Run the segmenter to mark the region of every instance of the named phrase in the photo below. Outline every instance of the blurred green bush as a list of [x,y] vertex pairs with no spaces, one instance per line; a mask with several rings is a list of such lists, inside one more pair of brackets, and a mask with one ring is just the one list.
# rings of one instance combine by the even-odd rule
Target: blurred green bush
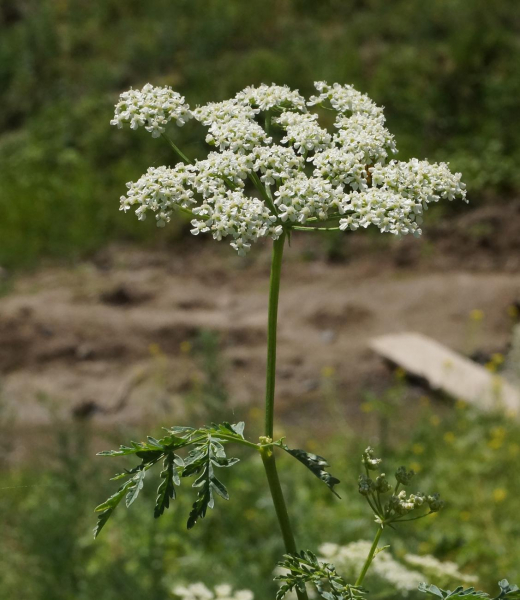
[[[451,161],[453,167],[464,172],[472,200],[512,196],[520,187],[520,138],[514,125],[520,108],[520,6],[516,0],[432,0],[428,2],[404,0],[248,0],[157,0],[148,4],[138,0],[87,2],[80,0],[0,0],[0,210],[0,266],[28,265],[44,255],[72,259],[114,239],[148,240],[158,235],[151,223],[144,226],[118,213],[118,196],[125,192],[122,182],[137,178],[149,165],[172,162],[169,150],[144,132],[117,131],[108,124],[119,92],[148,82],[173,85],[193,104],[225,98],[249,84],[264,82],[286,83],[308,94],[315,79],[353,83],[386,107],[390,129],[396,134],[402,157],[417,156]],[[195,157],[204,151],[195,124],[175,132],[180,144]],[[176,238],[178,230],[161,232],[160,239]]]

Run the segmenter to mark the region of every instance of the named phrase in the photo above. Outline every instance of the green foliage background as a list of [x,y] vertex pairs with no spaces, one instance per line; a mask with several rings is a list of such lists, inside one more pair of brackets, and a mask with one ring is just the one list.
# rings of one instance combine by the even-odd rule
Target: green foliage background
[[[158,237],[151,224],[143,225],[118,213],[118,198],[124,191],[124,182],[138,177],[149,165],[171,162],[169,150],[144,132],[118,131],[108,125],[119,92],[149,82],[173,85],[193,104],[229,97],[250,83],[286,83],[308,94],[315,79],[353,83],[386,107],[390,129],[396,134],[402,157],[417,156],[451,161],[454,168],[463,171],[473,203],[486,198],[506,198],[519,190],[520,137],[514,125],[520,110],[520,4],[515,0],[392,0],[156,0],[147,3],[140,0],[0,0],[0,265],[9,267],[30,264],[45,255],[71,260],[115,239],[147,241]],[[192,124],[174,133],[179,142],[193,156],[203,153],[200,131]],[[180,231],[171,228],[160,237],[175,238]]]
[[[221,475],[231,498],[227,502],[219,498],[215,506],[196,527],[186,532],[186,520],[197,490],[191,488],[191,480],[181,482],[177,498],[157,521],[153,516],[159,473],[150,472],[141,495],[128,510],[121,504],[96,540],[91,535],[97,517],[92,508],[115,491],[120,482],[109,481],[115,470],[135,466],[135,459],[94,457],[94,447],[99,448],[99,434],[83,421],[75,424],[56,423],[54,442],[27,464],[3,470],[0,488],[0,514],[2,518],[2,551],[0,555],[0,598],[24,600],[164,600],[172,597],[173,586],[201,581],[209,586],[224,583],[253,590],[257,599],[274,598],[277,586],[273,581],[273,568],[284,552],[260,457],[237,445],[227,448],[242,461]],[[359,457],[371,438],[390,478],[400,464],[419,471],[409,491],[437,490],[446,501],[446,507],[434,517],[429,517],[385,532],[380,545],[390,544],[392,555],[398,559],[407,553],[432,554],[442,560],[455,560],[463,571],[480,577],[476,588],[495,593],[497,580],[505,576],[511,583],[520,582],[520,540],[518,459],[520,455],[520,427],[517,421],[500,414],[479,414],[460,404],[447,412],[436,402],[420,408],[411,431],[409,397],[391,421],[388,444],[383,449],[377,423],[382,414],[373,412],[363,426],[350,427],[325,411],[320,416],[324,428],[341,432],[317,441],[311,431],[286,429],[287,441],[325,455],[331,464],[330,470],[341,479],[338,499],[302,465],[280,450],[278,465],[300,548],[316,551],[324,541],[343,545],[360,539],[371,540],[375,532],[374,518],[357,489],[357,478],[363,468]],[[159,425],[139,432],[115,428],[102,447],[117,446],[121,440],[142,439],[146,433],[161,434]],[[368,575],[365,584],[375,599],[390,600],[402,596]],[[13,444],[8,423],[0,421],[0,439],[6,441],[2,456],[8,456]],[[245,428],[252,440],[261,423],[253,420]],[[420,600],[421,594],[411,592],[407,600]]]

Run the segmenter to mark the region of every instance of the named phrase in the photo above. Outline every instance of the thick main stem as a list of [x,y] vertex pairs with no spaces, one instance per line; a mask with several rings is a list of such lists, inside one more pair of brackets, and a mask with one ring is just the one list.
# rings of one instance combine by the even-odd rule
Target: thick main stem
[[362,570],[355,584],[357,586],[361,586],[368,570],[372,562],[381,536],[383,531],[383,527],[379,527],[376,534],[372,545]]
[[[267,360],[266,384],[265,419],[265,436],[273,439],[274,423],[274,403],[276,364],[277,325],[279,293],[282,261],[285,238],[285,231],[280,238],[274,241],[271,268],[268,317]],[[298,552],[291,526],[287,509],[276,466],[275,457],[271,448],[262,448],[261,453],[273,502],[287,553],[294,554]],[[306,590],[296,590],[298,600],[308,600]]]
[[274,426],[274,402],[276,367],[278,307],[282,261],[285,238],[285,231],[273,244],[273,248],[270,279],[268,316],[267,353],[266,387],[265,406],[265,436],[272,438]]

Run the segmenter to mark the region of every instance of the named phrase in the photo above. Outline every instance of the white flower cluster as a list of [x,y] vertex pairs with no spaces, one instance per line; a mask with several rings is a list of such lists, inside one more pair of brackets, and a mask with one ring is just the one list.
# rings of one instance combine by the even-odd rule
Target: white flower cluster
[[[377,555],[371,565],[369,573],[370,577],[380,581],[384,586],[387,593],[389,585],[396,591],[405,596],[417,589],[418,585],[424,581],[424,575],[417,571],[408,569],[393,558],[389,552],[385,551]],[[320,547],[320,552],[326,560],[334,564],[344,578],[355,580],[362,568],[371,547],[371,542],[361,540],[342,546],[330,543],[324,544]]]
[[316,217],[321,220],[326,220],[328,216],[328,211],[340,211],[343,197],[342,191],[326,180],[319,178],[309,178],[303,173],[298,173],[295,177],[283,183],[275,193],[275,204],[278,208],[278,216],[283,222],[287,221],[304,224],[309,217]]
[[254,594],[249,590],[240,590],[233,592],[232,586],[228,584],[216,585],[212,591],[202,583],[195,583],[187,586],[176,586],[173,591],[174,596],[180,600],[254,600]]
[[334,123],[338,130],[333,139],[340,145],[342,152],[350,152],[356,155],[358,162],[368,165],[378,163],[384,163],[389,155],[397,152],[394,137],[383,124],[384,119],[378,119],[363,113],[356,113],[349,117],[340,114]]
[[[341,230],[354,230],[374,225],[381,231],[399,235],[411,233],[419,235],[422,215],[428,204],[443,199],[465,198],[466,192],[460,174],[452,174],[445,163],[432,164],[414,159],[408,162],[387,161],[396,150],[394,139],[384,125],[383,109],[351,86],[319,82],[314,85],[319,93],[307,102],[299,93],[285,86],[265,85],[247,88],[231,99],[190,110],[183,97],[168,88],[154,88],[148,84],[140,91],[131,90],[122,95],[112,123],[120,126],[127,122],[132,127],[144,126],[156,136],[163,132],[167,121],[173,120],[181,125],[192,116],[209,129],[205,140],[217,150],[195,164],[151,169],[137,182],[128,184],[128,195],[121,200],[122,211],[137,204],[136,214],[142,220],[148,211],[154,212],[159,226],[167,223],[176,207],[192,212],[192,233],[209,232],[217,241],[230,236],[232,246],[243,256],[257,239],[266,237],[276,239],[288,228],[332,220]],[[307,108],[317,105],[336,111],[335,133],[329,132],[318,124],[318,115]],[[262,111],[266,119],[266,130],[260,124]]]
[[292,90],[287,86],[279,86],[274,84],[270,86],[262,83],[259,87],[250,86],[238,93],[235,98],[238,102],[251,105],[257,108],[261,111],[268,111],[274,108],[294,108],[302,111],[306,111],[306,102],[304,97],[300,95],[297,90]]
[[194,117],[204,125],[210,127],[205,140],[209,145],[215,146],[222,150],[229,148],[231,151],[242,154],[252,150],[256,146],[272,141],[261,126],[254,121],[254,117],[259,111],[235,99],[232,99],[217,103],[210,103],[193,111]]
[[419,556],[407,553],[404,557],[404,561],[410,565],[418,569],[428,577],[430,581],[435,581],[439,586],[449,585],[454,582],[470,584],[474,584],[478,582],[478,577],[470,575],[460,572],[457,564],[450,561],[441,561],[430,555]]
[[125,212],[133,206],[138,205],[135,212],[139,220],[145,220],[147,211],[151,211],[155,213],[158,226],[162,227],[169,222],[172,212],[179,206],[187,209],[196,203],[193,192],[188,186],[193,182],[193,174],[190,169],[180,162],[173,169],[162,166],[157,168],[152,167],[136,182],[127,183],[128,190],[127,195],[121,197],[120,210]]
[[285,130],[286,134],[281,141],[284,144],[291,144],[301,154],[306,154],[310,151],[319,151],[330,147],[332,136],[317,124],[318,115],[309,113],[304,114],[296,112],[287,111],[281,114],[282,115],[274,120]]
[[392,190],[407,199],[413,200],[418,204],[422,204],[425,209],[428,203],[438,201],[442,199],[452,200],[458,197],[465,198],[465,187],[461,180],[461,173],[452,174],[447,163],[438,163],[430,164],[429,162],[412,159],[408,162],[391,161],[388,165],[377,164],[370,169],[372,177],[372,185]]
[[313,105],[322,104],[326,101],[329,101],[333,109],[340,113],[364,113],[378,120],[382,119],[384,123],[383,108],[378,106],[366,95],[359,92],[352,85],[342,85],[336,82],[331,86],[324,82],[315,82],[315,87],[319,94],[310,98],[308,105]]
[[[378,585],[388,594],[388,587],[392,587],[395,591],[406,595],[416,590],[419,584],[424,581],[435,581],[438,585],[445,586],[461,583],[474,584],[478,578],[460,572],[456,564],[449,561],[443,562],[430,555],[420,556],[409,554],[405,555],[403,559],[406,564],[413,567],[413,571],[395,559],[388,550],[377,554],[370,567],[369,575],[372,579],[371,588]],[[360,540],[344,546],[331,543],[323,544],[319,549],[323,559],[333,563],[341,574],[347,578],[356,578],[363,566],[371,546],[371,542]]]
[[265,204],[259,199],[245,195],[241,190],[226,190],[224,194],[209,198],[200,205],[193,209],[194,215],[206,217],[203,221],[195,218],[192,222],[193,228],[190,232],[196,236],[200,233],[211,232],[213,238],[219,241],[228,236],[232,236],[235,240],[230,245],[243,257],[250,249],[252,240],[268,236],[276,240],[283,233],[282,225],[276,225],[277,217],[271,213]]
[[253,170],[259,173],[261,182],[270,187],[278,182],[289,180],[297,176],[304,164],[304,160],[302,156],[297,155],[291,147],[284,147],[276,145],[267,147],[258,147],[252,152],[253,164]]
[[183,125],[192,117],[189,107],[185,102],[185,98],[168,87],[154,87],[150,84],[146,84],[141,90],[130,89],[120,95],[120,99],[115,108],[115,115],[110,123],[120,128],[125,124],[130,124],[131,129],[136,129],[141,126],[151,133],[153,137],[159,137],[165,130],[165,125],[173,119],[179,127]]

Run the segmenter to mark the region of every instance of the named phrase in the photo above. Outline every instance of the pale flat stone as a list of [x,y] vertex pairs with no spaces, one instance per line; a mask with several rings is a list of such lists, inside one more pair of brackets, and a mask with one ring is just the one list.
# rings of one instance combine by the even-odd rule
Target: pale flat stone
[[463,400],[484,409],[502,408],[509,413],[518,415],[520,410],[520,390],[500,376],[491,372],[458,353],[430,338],[418,333],[402,333],[382,336],[372,339],[369,343],[371,349],[384,358],[404,369],[408,373],[425,379],[432,389],[443,391],[454,398]]

